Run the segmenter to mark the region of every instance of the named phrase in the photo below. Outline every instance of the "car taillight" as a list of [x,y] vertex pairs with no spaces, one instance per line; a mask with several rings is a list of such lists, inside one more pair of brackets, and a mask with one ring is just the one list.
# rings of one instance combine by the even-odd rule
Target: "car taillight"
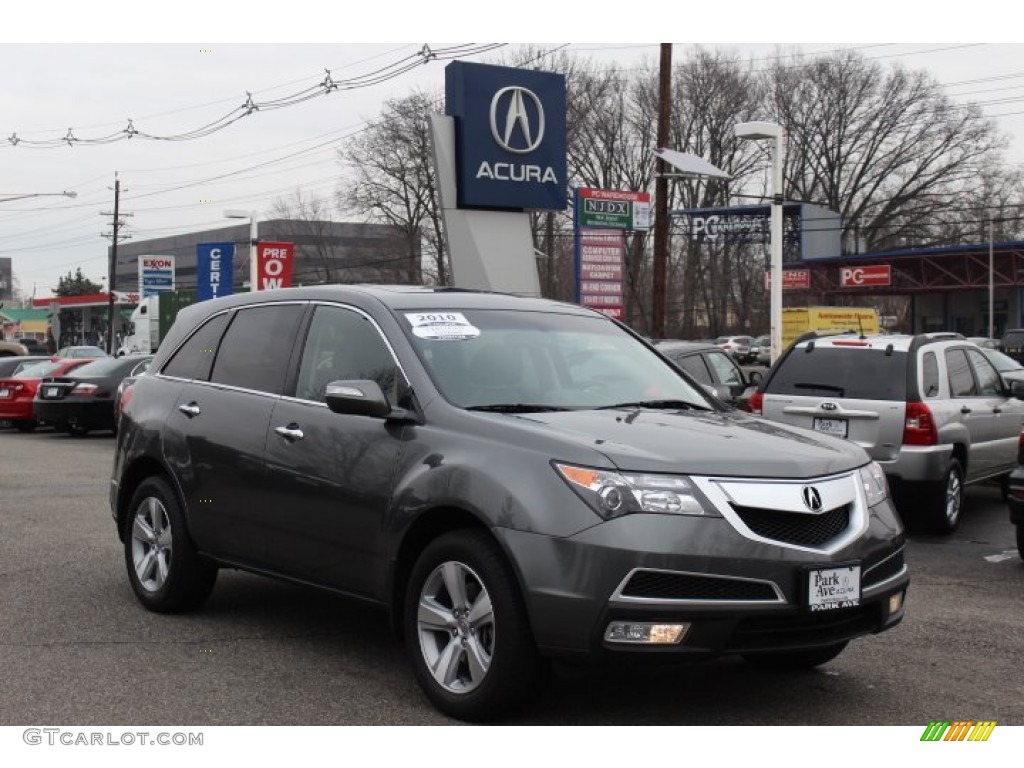
[[911,401],[906,403],[903,445],[931,446],[938,444],[937,431],[931,411],[925,403]]
[[90,396],[95,394],[99,388],[96,384],[81,383],[76,385],[75,385],[70,394],[80,396]]
[[748,404],[751,413],[758,414],[762,414],[764,394],[760,392],[756,392],[751,397]]
[[129,384],[123,391],[117,403],[115,410],[115,416],[119,416],[124,410],[132,398],[133,394],[133,386]]

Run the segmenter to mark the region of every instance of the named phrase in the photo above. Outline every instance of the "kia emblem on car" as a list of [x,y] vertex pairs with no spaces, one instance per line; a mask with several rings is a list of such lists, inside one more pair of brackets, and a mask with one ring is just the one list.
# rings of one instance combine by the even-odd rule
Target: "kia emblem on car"
[[[490,125],[493,138],[500,147],[512,153],[525,154],[532,152],[540,146],[545,132],[545,118],[543,106],[540,99],[534,92],[519,86],[510,86],[498,90],[492,99],[490,107]],[[534,105],[536,115],[532,118],[527,106],[528,101]],[[503,125],[499,127],[499,113],[504,117]]]
[[822,508],[822,500],[819,492],[814,486],[805,486],[802,490],[802,497],[805,505],[811,512],[819,512]]
[[838,405],[833,402],[823,402],[820,406],[821,409],[827,411],[834,411],[838,409]]

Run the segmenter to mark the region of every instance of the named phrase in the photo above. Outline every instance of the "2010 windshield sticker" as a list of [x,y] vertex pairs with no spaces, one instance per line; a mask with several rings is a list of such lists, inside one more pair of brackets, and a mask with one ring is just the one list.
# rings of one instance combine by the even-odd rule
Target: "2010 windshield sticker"
[[413,334],[420,338],[441,341],[460,341],[475,338],[480,335],[480,330],[471,324],[461,313],[453,312],[432,312],[428,313],[406,313],[405,315],[411,326]]

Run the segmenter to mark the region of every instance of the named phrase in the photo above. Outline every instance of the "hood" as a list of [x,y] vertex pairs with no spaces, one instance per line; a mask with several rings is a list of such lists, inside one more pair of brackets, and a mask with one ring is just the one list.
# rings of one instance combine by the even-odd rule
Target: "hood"
[[783,478],[807,478],[845,471],[864,465],[870,460],[866,452],[854,443],[771,421],[738,411],[716,412],[616,409],[595,411],[571,411],[504,416],[556,431],[561,437],[602,453],[621,470],[705,475]]

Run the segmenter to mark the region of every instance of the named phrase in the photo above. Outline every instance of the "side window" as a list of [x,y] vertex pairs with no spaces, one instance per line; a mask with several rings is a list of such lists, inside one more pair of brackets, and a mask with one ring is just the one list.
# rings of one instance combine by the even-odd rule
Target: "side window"
[[229,313],[224,313],[211,319],[190,337],[177,351],[163,369],[163,375],[190,379],[208,380],[218,344],[228,322]]
[[370,320],[358,312],[336,306],[318,306],[315,311],[303,351],[296,389],[296,398],[324,402],[327,383],[337,380],[367,379],[376,381],[392,404],[397,401],[397,365],[379,332]]
[[740,370],[737,367],[725,354],[712,352],[707,354],[708,362],[714,369],[718,377],[722,384],[730,386],[737,386],[742,384],[742,378]]
[[966,351],[977,378],[980,394],[985,395],[999,395],[1002,391],[1002,383],[999,374],[982,353],[976,350],[970,349]]
[[977,392],[975,381],[965,352],[961,349],[950,349],[945,351],[945,358],[951,395],[955,397],[964,397],[975,396]]
[[933,398],[938,396],[940,389],[940,382],[937,358],[934,352],[928,352],[923,356],[922,367],[922,390],[925,398]]
[[240,309],[226,332],[216,357],[211,377],[212,382],[275,394],[279,394],[283,391],[288,365],[304,306],[297,304],[282,304]]
[[684,370],[692,376],[699,382],[705,384],[712,384],[714,383],[707,367],[701,355],[697,354],[696,355],[682,356],[674,358],[675,362]]

